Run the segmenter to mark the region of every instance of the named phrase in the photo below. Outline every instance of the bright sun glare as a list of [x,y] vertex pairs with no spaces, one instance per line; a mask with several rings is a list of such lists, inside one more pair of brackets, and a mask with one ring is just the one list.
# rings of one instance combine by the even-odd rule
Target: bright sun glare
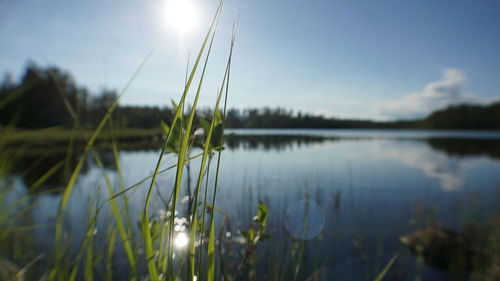
[[184,33],[189,31],[195,27],[197,20],[197,12],[196,8],[190,0],[167,0],[165,8],[166,12],[165,16],[168,23],[170,27],[174,29],[180,33]]
[[174,245],[179,248],[183,248],[184,247],[189,243],[189,239],[188,237],[185,233],[181,232],[179,233],[178,233],[174,239]]

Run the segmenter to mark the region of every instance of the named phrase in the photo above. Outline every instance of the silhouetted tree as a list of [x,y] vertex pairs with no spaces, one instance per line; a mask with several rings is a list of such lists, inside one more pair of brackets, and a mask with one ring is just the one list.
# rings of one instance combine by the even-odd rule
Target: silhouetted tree
[[[10,74],[4,75],[0,85],[0,124],[5,125],[9,124],[25,128],[41,128],[55,126],[70,127],[74,125],[74,118],[76,116],[81,127],[90,128],[97,126],[117,97],[117,93],[112,90],[103,89],[99,95],[92,95],[86,88],[78,86],[70,74],[55,67],[40,68],[31,61],[27,66],[20,80],[16,82]],[[422,120],[381,122],[366,120],[354,120],[331,118],[299,112],[295,115],[293,111],[282,108],[272,108],[266,107],[261,109],[251,108],[243,110],[229,109],[226,113],[226,128],[233,128],[395,128],[460,129],[500,129],[500,101],[487,106],[473,105],[461,105],[453,106],[435,112]],[[112,118],[118,126],[136,128],[153,128],[158,127],[162,121],[169,123],[174,113],[174,108],[163,107],[131,106],[117,106]],[[198,111],[197,120],[203,119],[210,120],[214,109],[206,108]],[[185,111],[189,111],[188,105]]]

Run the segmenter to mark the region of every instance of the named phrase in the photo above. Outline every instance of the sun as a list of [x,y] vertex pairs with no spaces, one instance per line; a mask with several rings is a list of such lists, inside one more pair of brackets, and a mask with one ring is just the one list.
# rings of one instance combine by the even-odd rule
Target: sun
[[166,21],[171,28],[182,34],[183,34],[193,29],[196,25],[198,16],[196,6],[189,0],[168,0],[165,5],[165,13]]

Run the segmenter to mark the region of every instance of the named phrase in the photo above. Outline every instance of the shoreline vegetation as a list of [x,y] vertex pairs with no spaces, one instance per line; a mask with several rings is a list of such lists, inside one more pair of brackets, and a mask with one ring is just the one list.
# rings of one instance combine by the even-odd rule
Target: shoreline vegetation
[[[221,0],[197,54],[179,100],[171,108],[120,106],[118,101],[147,59],[143,61],[122,92],[105,91],[99,95],[91,95],[85,88],[78,86],[69,74],[54,67],[41,68],[31,63],[18,83],[7,75],[0,87],[0,227],[0,280],[92,281],[97,280],[210,281],[221,280],[318,280],[325,264],[311,256],[310,246],[324,238],[319,237],[314,241],[304,235],[315,221],[309,218],[312,203],[305,203],[295,214],[302,215],[297,229],[302,235],[278,241],[280,232],[274,229],[277,214],[271,212],[264,198],[251,208],[251,220],[232,229],[230,221],[216,200],[222,182],[219,178],[223,148],[232,142],[224,137],[224,128],[398,128],[499,129],[500,102],[486,107],[463,105],[434,113],[425,120],[388,122],[331,119],[279,109],[226,110],[237,21],[233,27],[228,56],[213,109],[198,109],[198,103],[207,67],[223,5]],[[160,149],[154,165],[143,169],[152,169],[150,174],[133,184],[126,184],[119,151],[128,144],[156,145]],[[85,185],[93,194],[79,212],[84,220],[75,222],[82,228],[73,228],[70,221],[74,200],[80,200],[78,192],[82,187],[81,176],[85,173],[92,162],[99,172],[100,185]],[[363,259],[365,279],[381,281],[399,257],[400,250],[380,257],[377,263],[369,264]],[[54,205],[54,213],[46,223],[39,225],[36,218],[37,191],[46,194],[55,190],[60,191]],[[11,156],[25,151],[32,152],[45,149],[46,155],[23,159],[31,165],[18,174],[25,175],[24,192],[15,193],[22,187],[12,174],[22,160]],[[43,238],[34,229],[50,230],[49,249],[40,250],[35,240]],[[141,185],[139,211],[132,209],[133,192]],[[111,154],[98,151],[101,145],[111,147]],[[47,148],[57,146],[61,153],[56,155]],[[233,243],[230,230],[241,235]],[[335,205],[339,208],[341,193],[336,193]],[[160,180],[160,174],[169,175],[168,182]],[[42,174],[33,173],[40,164]],[[304,193],[304,202],[309,202],[309,195]],[[12,144],[23,144],[10,150]],[[188,104],[187,97],[192,98],[192,105]],[[166,157],[175,164],[166,163]]]
[[[2,144],[9,146],[21,146],[25,145],[30,147],[47,148],[53,148],[56,146],[62,146],[65,150],[71,141],[76,146],[84,146],[92,134],[93,130],[80,130],[75,134],[69,129],[58,127],[38,129],[0,129],[0,134],[2,137]],[[121,130],[117,130],[113,132],[105,131],[96,139],[96,146],[112,148],[113,142],[120,142],[120,148],[135,148],[139,149],[150,148],[155,149],[160,148],[165,134],[159,129],[149,129],[127,128]]]
[[[53,66],[44,68],[38,66],[33,62],[29,62],[23,74],[16,82],[10,74],[6,74],[0,84],[0,127],[2,138],[16,139],[22,135],[28,139],[45,138],[49,140],[59,140],[64,130],[73,128],[75,117],[79,120],[79,125],[84,132],[96,127],[105,115],[108,109],[118,97],[117,91],[104,90],[99,94],[92,94],[84,87],[78,85],[69,73]],[[423,119],[386,121],[362,120],[331,118],[279,108],[251,108],[243,110],[227,109],[224,128],[273,129],[381,129],[468,130],[500,130],[500,101],[486,105],[476,105],[468,104],[454,105],[434,112]],[[117,105],[112,115],[114,127],[120,129],[121,138],[131,141],[144,134],[143,140],[161,132],[160,125],[163,122],[169,125],[174,117],[176,105],[173,101],[171,107]],[[194,121],[196,125],[201,120],[209,119],[214,109],[202,108],[197,110]],[[28,131],[38,129],[55,130],[53,136],[46,135],[44,130],[38,131],[40,137],[35,137]],[[52,127],[59,127],[58,132]],[[73,108],[73,112],[67,110]],[[191,106],[186,104],[187,109]]]
[[[70,143],[77,148],[83,148],[92,134],[92,130],[79,130],[75,135],[71,129],[59,127],[51,127],[53,128],[33,129],[12,128],[4,129],[0,128],[1,142],[0,144],[6,147],[21,147],[30,148],[30,154],[34,154],[42,152],[46,149],[57,149],[66,150]],[[119,143],[121,149],[127,150],[136,149],[138,150],[149,149],[155,150],[160,148],[165,137],[164,132],[158,128],[143,129],[137,128],[124,128],[117,129],[112,132],[108,130],[102,132],[95,142],[95,146],[101,149],[110,149],[114,147],[114,142]],[[281,134],[279,130],[289,128],[264,128],[264,130],[273,130],[272,133],[264,135],[252,134],[249,135],[245,134],[241,135],[229,131],[234,128],[228,128],[226,132],[226,138],[229,144],[238,143],[242,141],[253,142],[259,142],[263,137],[267,142],[280,141],[286,142],[299,140],[321,142],[339,138],[332,136],[315,136],[288,134]],[[496,139],[491,139],[468,140],[461,137],[455,137],[452,139],[446,139],[447,143],[481,143],[482,146],[491,147],[490,143],[496,146]],[[434,137],[427,137],[426,141],[433,144],[443,142],[442,138]],[[383,130],[398,131],[403,131],[408,129],[399,128],[387,129]],[[379,128],[360,128],[368,130],[379,130]],[[326,128],[311,128],[311,130],[321,130]],[[261,130],[258,128],[248,128],[248,130]],[[345,130],[355,130],[358,128],[347,128]],[[426,129],[410,129],[413,130],[428,130]],[[363,138],[355,136],[351,138]]]
[[[2,133],[8,132],[14,127],[32,129],[55,127],[72,128],[65,158],[58,162],[28,188],[37,189],[57,170],[63,170],[65,179],[55,216],[48,226],[53,229],[52,249],[39,258],[35,247],[31,247],[26,238],[21,246],[14,244],[22,228],[32,226],[23,222],[30,217],[31,202],[29,195],[11,199],[9,195],[18,185],[8,177],[0,180],[0,213],[9,215],[0,215],[0,227],[3,231],[0,236],[0,279],[5,280],[149,280],[179,280],[179,276],[184,276],[190,281],[203,277],[209,281],[219,280],[215,265],[221,263],[215,254],[219,252],[215,247],[215,222],[216,196],[221,154],[223,145],[222,126],[226,111],[230,69],[236,32],[237,21],[233,26],[229,52],[213,111],[205,121],[197,120],[203,125],[205,139],[201,145],[203,152],[197,155],[200,163],[196,184],[189,184],[188,209],[182,210],[181,199],[185,191],[185,181],[189,174],[189,163],[193,158],[190,154],[194,139],[197,106],[202,87],[223,5],[221,0],[193,63],[188,70],[189,75],[183,88],[182,96],[174,107],[168,123],[162,123],[161,151],[153,172],[136,185],[125,187],[120,166],[116,128],[125,127],[115,122],[116,113],[120,113],[119,100],[146,61],[149,55],[143,61],[121,92],[102,96],[100,100],[90,99],[84,89],[78,88],[70,76],[52,71],[28,71],[20,86],[3,83],[0,99],[1,122],[5,127]],[[78,187],[77,180],[85,168],[87,162],[93,160],[101,170],[107,193],[105,201],[95,198],[83,212],[88,212],[87,225],[83,239],[79,243],[71,238],[82,233],[73,233],[66,223],[74,192]],[[105,165],[96,146],[100,136],[105,136],[107,130],[112,144],[119,182],[114,182],[105,169]],[[158,175],[168,171],[176,174],[170,190],[163,189],[167,194],[162,215],[150,204],[159,194]],[[142,212],[136,215],[129,213],[129,191],[143,183],[149,187],[145,192]],[[14,159],[8,154],[31,148],[7,149],[3,137],[0,141],[0,175],[9,175]],[[170,152],[177,164],[166,168],[162,166],[166,152]],[[103,232],[97,232],[98,220],[103,217],[109,219],[108,228]],[[84,148],[78,159],[72,160],[76,145],[83,138]],[[183,238],[184,252],[174,260],[179,237]],[[66,134],[48,130],[45,134],[55,140]],[[97,247],[99,236],[108,242],[104,249]],[[257,234],[261,234],[267,218],[262,216]],[[115,259],[118,255],[126,257],[125,263],[118,265]],[[4,271],[4,260],[13,265],[14,270]],[[187,106],[188,92],[194,100],[191,106]],[[25,132],[16,138],[27,139],[30,132]],[[210,176],[215,176],[215,183],[207,181]],[[46,256],[43,264],[36,262]],[[32,268],[34,263],[41,268]],[[198,238],[203,241],[196,245]],[[26,204],[29,212],[24,212]]]

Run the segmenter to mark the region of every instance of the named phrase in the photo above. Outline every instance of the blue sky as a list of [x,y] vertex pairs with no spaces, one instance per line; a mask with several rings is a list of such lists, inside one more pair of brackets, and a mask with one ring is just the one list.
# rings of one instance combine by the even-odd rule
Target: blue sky
[[[229,105],[238,108],[276,106],[334,117],[387,119],[420,117],[438,108],[460,102],[485,103],[500,99],[500,0],[327,0],[227,0],[207,78],[206,91],[202,99],[203,106],[212,104],[221,79],[228,50],[232,21],[241,14],[231,79]],[[16,1],[0,0],[0,73],[11,72],[19,76],[29,58],[41,65],[55,64],[70,72],[79,83],[96,92],[103,88],[121,89],[150,50],[154,49],[153,54],[122,100],[122,104],[166,105],[179,97],[183,84],[188,54],[193,58],[217,4],[217,0],[190,0],[197,9],[198,19],[194,29],[182,37],[166,23],[165,0],[140,1],[124,0],[20,0]]]

